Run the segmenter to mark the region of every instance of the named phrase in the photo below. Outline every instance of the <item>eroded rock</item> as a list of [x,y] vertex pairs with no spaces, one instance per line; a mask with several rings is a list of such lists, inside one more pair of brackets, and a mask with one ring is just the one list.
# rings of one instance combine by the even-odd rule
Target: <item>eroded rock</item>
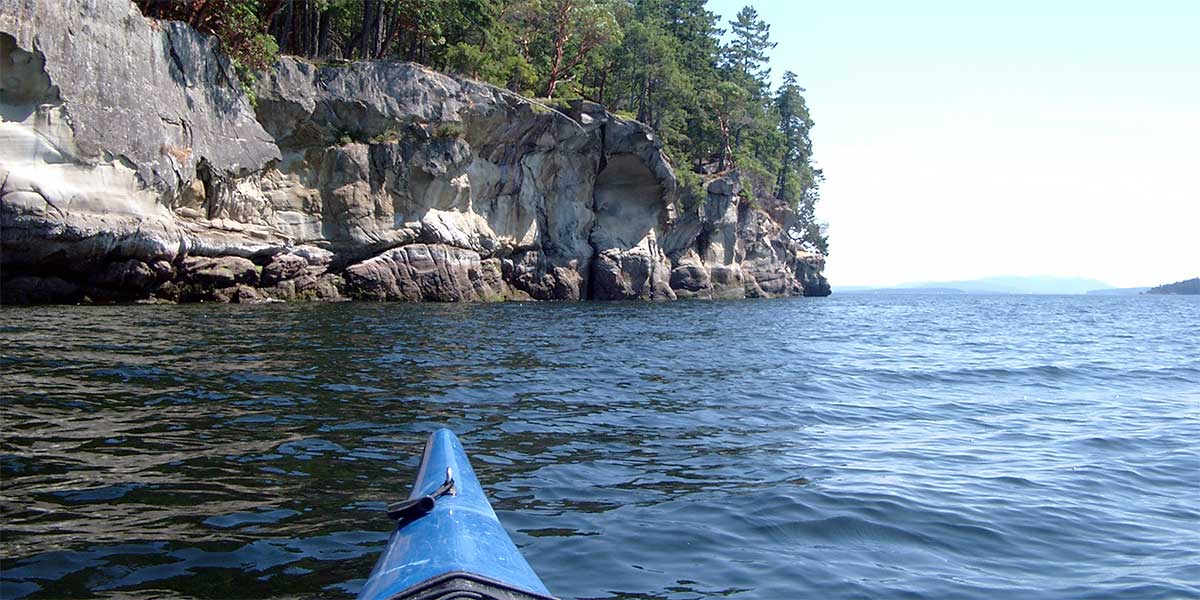
[[246,302],[354,298],[438,301],[718,298],[828,293],[821,256],[802,252],[779,224],[788,217],[746,205],[736,171],[709,181],[706,195],[684,213],[674,171],[653,131],[584,100],[556,108],[491,86],[438,73],[410,62],[370,61],[321,66],[285,56],[256,83],[257,109],[252,108],[215,41],[179,23],[145,20],[129,2],[27,0],[0,3],[0,228],[0,286],[4,302],[169,300]]
[[262,268],[261,281],[262,286],[273,286],[282,281],[296,278],[307,274],[309,267],[309,262],[304,257],[293,254],[279,254],[272,257],[271,262]]
[[222,257],[188,257],[183,260],[181,267],[182,274],[185,281],[207,288],[217,289],[231,287],[237,284],[255,284],[258,280],[258,271],[256,265],[248,259],[240,257],[226,256]]
[[412,244],[394,249],[347,268],[345,274],[350,293],[355,297],[363,299],[407,301],[413,302],[428,301],[449,302],[503,300],[503,290],[499,288],[500,282],[498,265],[490,261],[486,267],[477,252],[440,244]]

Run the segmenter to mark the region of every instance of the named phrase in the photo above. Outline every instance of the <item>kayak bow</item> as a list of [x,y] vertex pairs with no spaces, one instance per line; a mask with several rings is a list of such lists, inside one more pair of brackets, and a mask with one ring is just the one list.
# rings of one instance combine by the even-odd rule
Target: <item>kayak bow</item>
[[441,429],[432,434],[426,444],[419,471],[409,500],[389,506],[389,512],[398,522],[385,550],[359,594],[359,600],[450,600],[458,598],[488,600],[553,600],[548,591],[510,539],[485,496],[460,442],[449,429]]

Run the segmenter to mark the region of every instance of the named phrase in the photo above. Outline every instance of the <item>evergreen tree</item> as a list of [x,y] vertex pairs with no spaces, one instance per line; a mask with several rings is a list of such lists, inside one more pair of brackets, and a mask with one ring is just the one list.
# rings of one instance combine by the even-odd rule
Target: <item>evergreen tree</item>
[[815,206],[819,198],[819,186],[824,174],[812,165],[812,145],[810,134],[813,123],[800,87],[793,72],[786,71],[774,101],[779,118],[779,129],[785,140],[785,150],[777,179],[776,197],[787,202],[796,215],[795,222],[790,229],[793,236],[811,248],[824,252],[828,251],[827,236],[815,219]]
[[761,97],[769,86],[768,82],[770,73],[768,52],[775,47],[776,43],[770,41],[770,25],[758,18],[757,10],[750,6],[744,6],[730,25],[732,38],[727,46],[723,49],[723,61],[726,69],[757,98]]
[[723,32],[718,28],[719,17],[705,8],[706,0],[659,0],[657,4],[663,29],[674,39],[676,50],[676,60],[685,75],[683,93],[678,96],[677,107],[681,116],[679,131],[672,136],[677,142],[676,146],[682,150],[685,168],[701,168],[712,156],[721,154],[723,149],[720,125],[711,111],[707,110],[702,91],[710,88],[719,82],[718,61],[720,54],[720,37]]
[[777,179],[776,195],[781,198],[790,198],[792,190],[790,184],[797,183],[796,171],[802,172],[810,163],[812,148],[809,132],[813,125],[802,93],[804,89],[797,85],[796,75],[788,70],[784,75],[782,84],[775,97],[774,104],[779,116],[779,129],[785,139],[785,149],[781,167]]

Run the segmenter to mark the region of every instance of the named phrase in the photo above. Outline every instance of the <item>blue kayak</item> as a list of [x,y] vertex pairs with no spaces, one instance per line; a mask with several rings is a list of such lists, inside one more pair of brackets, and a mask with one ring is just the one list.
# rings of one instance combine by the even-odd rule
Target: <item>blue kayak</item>
[[453,599],[504,600],[553,600],[547,589],[510,539],[488,501],[459,440],[449,429],[441,429],[432,434],[426,444],[419,471],[409,500],[388,506],[389,515],[398,522],[386,548],[359,594],[359,600],[448,600]]

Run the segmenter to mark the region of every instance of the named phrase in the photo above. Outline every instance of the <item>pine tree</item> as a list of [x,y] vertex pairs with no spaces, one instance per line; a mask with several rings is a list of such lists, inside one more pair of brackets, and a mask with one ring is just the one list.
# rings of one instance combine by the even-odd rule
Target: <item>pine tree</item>
[[774,101],[775,109],[779,116],[779,130],[785,138],[785,148],[777,179],[776,197],[787,202],[794,212],[796,217],[791,229],[792,236],[812,249],[827,253],[828,249],[827,237],[815,217],[815,206],[819,198],[819,186],[824,174],[812,164],[812,145],[810,132],[814,124],[811,118],[803,95],[804,89],[799,86],[794,72],[786,71]]
[[779,116],[779,129],[785,139],[785,150],[781,167],[778,172],[776,195],[781,198],[788,198],[789,186],[796,177],[795,173],[802,170],[809,164],[813,147],[808,133],[813,125],[802,92],[805,90],[797,85],[796,75],[788,70],[784,75],[782,84],[775,97],[774,104]]
[[730,25],[733,37],[723,51],[724,67],[757,98],[762,97],[769,86],[768,82],[770,74],[768,51],[776,47],[776,43],[770,41],[770,25],[758,18],[757,10],[749,6],[744,6]]

